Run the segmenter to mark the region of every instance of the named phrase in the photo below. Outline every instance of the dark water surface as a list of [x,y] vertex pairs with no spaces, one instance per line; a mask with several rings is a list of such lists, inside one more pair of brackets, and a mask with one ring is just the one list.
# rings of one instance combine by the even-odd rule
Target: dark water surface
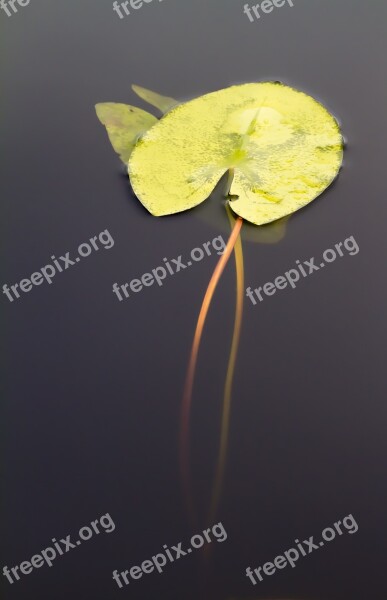
[[[97,252],[11,304],[2,294],[3,409],[1,565],[16,566],[61,539],[108,512],[116,524],[115,532],[98,536],[12,585],[2,576],[3,597],[9,600],[113,599],[119,598],[221,600],[266,598],[312,600],[385,600],[387,583],[386,389],[385,385],[387,205],[386,192],[386,2],[374,0],[297,0],[251,24],[243,13],[244,0],[154,0],[122,21],[113,13],[111,0],[34,0],[10,19],[1,11],[1,114],[2,284],[19,282],[51,261],[107,228],[115,240],[114,248]],[[361,252],[340,259],[301,282],[295,290],[285,289],[255,307],[247,300],[235,379],[226,478],[217,518],[228,532],[227,542],[214,544],[207,564],[200,550],[119,590],[112,578],[113,570],[123,571],[180,542],[212,524],[204,519],[214,475],[223,388],[232,330],[235,296],[235,269],[231,262],[218,289],[205,332],[194,394],[192,446],[195,499],[202,515],[197,531],[189,522],[182,499],[178,463],[179,412],[187,362],[199,306],[216,261],[215,255],[120,303],[111,291],[113,282],[124,283],[219,235],[226,235],[224,225],[197,210],[171,218],[153,219],[132,196],[92,107],[99,100],[138,103],[129,86],[134,82],[180,99],[192,97],[239,82],[279,79],[318,97],[340,120],[348,143],[344,168],[337,182],[322,197],[290,219],[284,239],[273,245],[244,241],[246,284],[257,288],[293,267],[296,260],[307,260],[353,235]],[[355,535],[344,535],[253,587],[245,575],[246,566],[261,566],[294,545],[295,538],[305,540],[352,513],[360,528]]]

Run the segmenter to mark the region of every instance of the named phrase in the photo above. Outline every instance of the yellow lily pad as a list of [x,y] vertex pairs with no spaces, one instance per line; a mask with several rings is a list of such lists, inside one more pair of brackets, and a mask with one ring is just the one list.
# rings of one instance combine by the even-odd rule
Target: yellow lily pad
[[111,144],[124,163],[127,164],[130,155],[139,137],[159,120],[151,114],[136,107],[124,104],[114,103],[100,103],[95,106],[97,115],[100,121],[106,128]]
[[146,132],[137,143],[129,159],[129,175],[135,195],[154,216],[161,216],[176,213],[192,208],[207,199],[226,170],[234,169],[234,178],[230,191],[230,206],[236,214],[257,225],[265,224],[289,215],[312,201],[328,187],[339,171],[343,156],[343,140],[337,120],[318,101],[304,93],[279,83],[265,82],[235,86],[206,95],[176,107]]

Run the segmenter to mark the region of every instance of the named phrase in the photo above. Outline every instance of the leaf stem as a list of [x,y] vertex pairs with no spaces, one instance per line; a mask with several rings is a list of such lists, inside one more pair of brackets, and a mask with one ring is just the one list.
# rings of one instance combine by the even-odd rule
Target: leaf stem
[[192,498],[190,471],[189,434],[189,429],[192,400],[194,377],[196,369],[199,349],[206,319],[215,290],[223,272],[232,253],[240,232],[243,222],[242,218],[238,216],[224,251],[219,260],[212,276],[205,294],[199,315],[194,336],[185,383],[181,413],[180,440],[180,464],[183,487],[183,491],[188,510],[194,521],[196,520],[195,515],[194,504]]
[[[236,275],[236,299],[234,325],[231,347],[224,390],[221,426],[221,432],[215,480],[212,495],[209,522],[213,522],[215,519],[223,484],[227,454],[231,408],[232,394],[232,389],[242,324],[244,296],[244,273],[243,252],[241,239],[239,235],[234,248]],[[230,208],[227,206],[230,223],[233,224],[233,220]]]

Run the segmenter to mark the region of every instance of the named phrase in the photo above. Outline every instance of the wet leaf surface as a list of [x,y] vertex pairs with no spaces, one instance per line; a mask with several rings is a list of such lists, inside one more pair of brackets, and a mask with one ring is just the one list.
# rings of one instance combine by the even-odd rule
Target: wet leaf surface
[[309,203],[324,191],[335,178],[341,166],[343,154],[343,140],[337,120],[318,102],[304,93],[279,83],[266,82],[235,86],[206,95],[174,108],[144,135],[137,143],[129,161],[129,173],[134,192],[146,208],[156,217],[171,214],[192,208],[207,199],[220,179],[228,169],[234,169],[235,176],[230,191],[230,206],[236,214],[257,225],[266,224],[291,214]]

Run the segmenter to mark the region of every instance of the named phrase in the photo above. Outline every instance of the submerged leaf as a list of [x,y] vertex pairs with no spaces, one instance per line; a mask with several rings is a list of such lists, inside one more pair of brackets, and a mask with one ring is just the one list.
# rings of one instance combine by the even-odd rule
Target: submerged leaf
[[102,124],[106,127],[111,144],[124,163],[127,164],[131,153],[139,137],[157,122],[157,118],[149,113],[138,108],[123,104],[111,103],[101,103],[96,105],[96,109],[97,115]]
[[136,85],[132,85],[133,91],[142,99],[149,104],[157,108],[164,114],[180,103],[173,98],[167,97],[151,91],[145,88]]
[[234,169],[235,175],[230,192],[230,206],[236,214],[257,225],[268,223],[290,214],[309,203],[326,189],[336,176],[342,163],[343,141],[337,121],[322,105],[310,96],[282,84],[267,82],[235,86],[206,95],[176,107],[147,132],[136,145],[129,161],[129,174],[134,192],[143,204],[153,215],[160,216],[180,212],[200,204],[210,195],[219,180],[227,170]]

